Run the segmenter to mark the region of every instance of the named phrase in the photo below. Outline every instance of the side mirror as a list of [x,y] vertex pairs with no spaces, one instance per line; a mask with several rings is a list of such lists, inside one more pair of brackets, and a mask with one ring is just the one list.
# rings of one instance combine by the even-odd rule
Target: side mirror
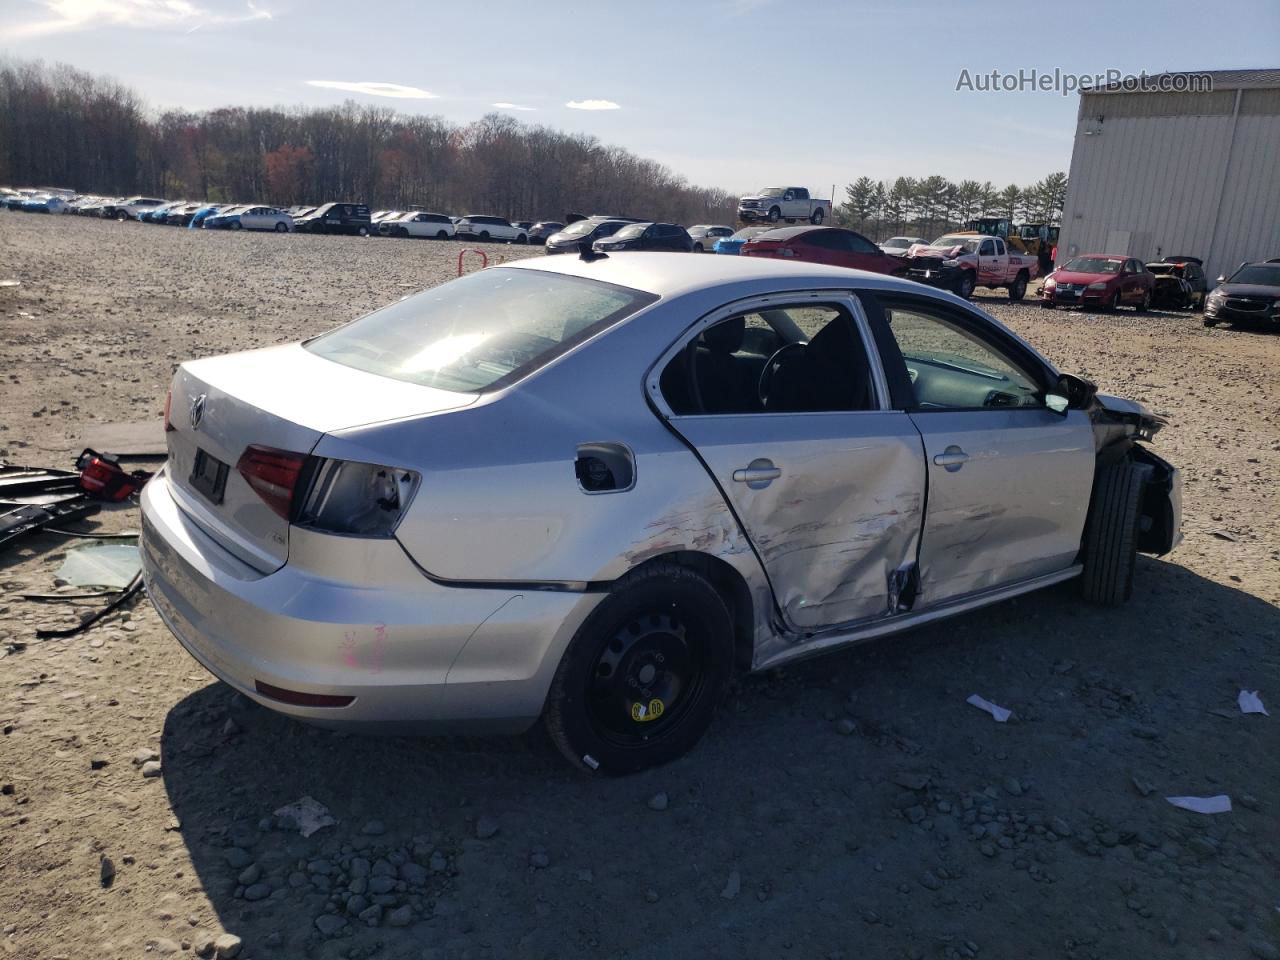
[[1226,282],[1225,276],[1219,275],[1216,280],[1216,283],[1221,284]]
[[[1056,391],[1049,393],[1046,397],[1046,406],[1064,415],[1070,410],[1087,410],[1092,407],[1097,393],[1097,385],[1092,382],[1070,374],[1062,374],[1059,379]],[[1062,409],[1057,409],[1049,400],[1056,395],[1066,399],[1066,406]]]

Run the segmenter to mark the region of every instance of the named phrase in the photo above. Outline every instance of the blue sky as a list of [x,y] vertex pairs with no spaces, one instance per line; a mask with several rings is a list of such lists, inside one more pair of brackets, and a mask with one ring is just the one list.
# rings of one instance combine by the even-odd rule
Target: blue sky
[[574,3],[557,0],[391,0],[360,3],[309,0],[1,0],[0,55],[64,62],[125,81],[155,107],[209,108],[224,105],[329,105],[352,99],[468,122],[496,108],[525,121],[588,134],[665,163],[695,183],[742,191],[781,181],[806,186],[821,194],[864,173],[875,178],[929,175],[1024,183],[1068,168],[1078,96],[1036,91],[988,93],[955,89],[962,76],[1026,70],[1080,74],[1280,66],[1280,4],[1272,0],[1221,0],[1217,3],[1021,3],[831,0],[706,0]]

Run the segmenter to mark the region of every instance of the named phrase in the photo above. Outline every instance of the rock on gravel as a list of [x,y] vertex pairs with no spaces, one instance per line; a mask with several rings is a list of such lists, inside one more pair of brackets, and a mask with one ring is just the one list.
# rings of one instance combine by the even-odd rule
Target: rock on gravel
[[314,921],[314,925],[321,935],[327,937],[331,937],[335,936],[343,930],[347,925],[347,921],[343,918],[336,915],[326,914],[317,917]]
[[665,792],[658,792],[651,796],[647,802],[648,808],[655,811],[665,811],[668,807],[669,803],[668,796]]
[[483,816],[477,819],[475,826],[475,834],[477,838],[482,840],[491,838],[497,834],[500,830],[500,825],[496,819],[487,816]]
[[234,960],[240,953],[242,946],[242,941],[239,936],[229,933],[224,933],[217,936],[213,942],[216,960]]
[[734,870],[729,874],[725,885],[720,894],[721,898],[728,900],[733,900],[737,898],[741,889],[741,876],[740,871]]

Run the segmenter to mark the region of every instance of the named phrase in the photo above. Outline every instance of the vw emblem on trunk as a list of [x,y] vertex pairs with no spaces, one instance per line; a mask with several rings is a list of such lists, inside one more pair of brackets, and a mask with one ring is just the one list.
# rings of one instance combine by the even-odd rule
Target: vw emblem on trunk
[[193,430],[197,430],[203,418],[205,410],[207,396],[204,394],[200,394],[191,401],[189,413],[190,424]]

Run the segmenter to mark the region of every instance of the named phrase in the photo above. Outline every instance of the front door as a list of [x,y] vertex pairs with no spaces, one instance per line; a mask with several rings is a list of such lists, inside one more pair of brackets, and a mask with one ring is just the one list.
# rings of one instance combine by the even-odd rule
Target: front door
[[696,450],[740,520],[769,577],[779,609],[793,630],[810,630],[885,616],[893,609],[899,586],[915,559],[924,501],[925,470],[919,434],[906,412],[884,410],[854,304],[848,297],[806,302],[723,312],[668,363],[660,387],[670,409],[669,424]]
[[906,374],[889,380],[909,385],[907,407],[923,438],[928,476],[928,500],[920,550],[920,606],[930,606],[960,596],[1060,571],[1070,566],[1078,555],[1092,485],[1095,456],[1092,428],[1087,413],[1071,410],[1065,416],[1047,409],[1043,401],[1049,376],[1040,360],[985,318],[932,300],[896,296],[879,300],[884,311],[872,310],[871,323],[885,326],[901,353]]

